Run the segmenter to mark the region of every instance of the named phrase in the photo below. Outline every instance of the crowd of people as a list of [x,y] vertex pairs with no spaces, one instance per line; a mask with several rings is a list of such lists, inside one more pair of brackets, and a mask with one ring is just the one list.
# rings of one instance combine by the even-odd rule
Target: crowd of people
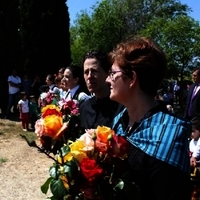
[[[84,55],[82,66],[71,65],[64,68],[59,69],[56,76],[47,73],[45,86],[37,75],[32,83],[25,74],[22,80],[17,75],[16,70],[12,70],[12,75],[8,77],[9,91],[9,97],[8,106],[6,110],[5,118],[9,117],[11,107],[14,106],[13,111],[18,107],[22,124],[22,129],[25,131],[29,129],[29,122],[31,122],[31,128],[34,129],[34,124],[38,117],[42,106],[42,100],[47,92],[59,93],[60,98],[67,99],[76,99],[79,103],[79,108],[82,127],[86,129],[95,128],[99,125],[109,126],[115,130],[116,134],[125,137],[127,141],[131,144],[131,149],[128,155],[128,163],[132,170],[132,174],[131,181],[135,182],[141,190],[142,200],[148,199],[163,200],[175,200],[180,199],[189,200],[194,193],[190,178],[192,167],[197,167],[200,156],[200,119],[198,115],[200,114],[200,90],[200,68],[196,68],[192,73],[194,84],[190,86],[187,97],[184,116],[178,116],[173,110],[173,102],[178,96],[179,89],[175,83],[173,90],[166,91],[161,97],[158,94],[158,90],[167,70],[167,63],[165,54],[162,50],[151,38],[141,37],[134,37],[118,44],[109,55],[101,51],[89,51]],[[192,139],[189,146],[190,137]]]

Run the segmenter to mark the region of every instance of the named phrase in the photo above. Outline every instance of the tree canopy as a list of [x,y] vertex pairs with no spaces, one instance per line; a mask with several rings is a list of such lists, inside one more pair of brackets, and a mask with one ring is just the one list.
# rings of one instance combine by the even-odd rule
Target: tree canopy
[[200,43],[200,28],[199,23],[190,17],[185,15],[181,15],[177,17],[172,19],[159,18],[155,18],[149,23],[148,23],[146,28],[141,31],[141,34],[152,37],[159,43],[166,53],[168,60],[169,68],[167,76],[169,78],[173,78],[177,80],[183,81],[184,78],[188,76],[193,68],[197,66],[200,61],[200,47],[199,49]]
[[166,53],[168,58],[169,69],[168,77],[176,78],[185,76],[191,68],[197,65],[199,61],[199,43],[200,39],[199,28],[199,23],[190,17],[189,16],[191,9],[186,5],[177,0],[103,0],[96,5],[92,7],[92,13],[90,14],[83,10],[78,16],[74,24],[70,29],[71,37],[71,41],[72,63],[81,64],[82,57],[88,50],[95,49],[100,49],[107,52],[111,51],[116,44],[127,38],[138,34],[152,37],[157,43],[159,43]]

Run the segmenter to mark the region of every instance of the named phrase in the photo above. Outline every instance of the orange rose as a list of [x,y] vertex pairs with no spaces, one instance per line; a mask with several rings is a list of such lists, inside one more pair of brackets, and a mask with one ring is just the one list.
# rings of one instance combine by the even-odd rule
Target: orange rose
[[50,116],[46,116],[43,120],[44,120],[44,131],[46,135],[53,138],[58,132],[62,127],[63,124],[62,117],[54,115],[48,115]]
[[108,137],[110,134],[114,135],[115,133],[111,128],[104,126],[98,126],[96,130],[97,137],[99,138],[101,142],[106,143],[107,143],[108,139]]
[[54,115],[62,117],[62,114],[59,108],[60,107],[58,107],[54,105],[49,105],[45,106],[42,110],[42,117],[44,118],[50,115]]

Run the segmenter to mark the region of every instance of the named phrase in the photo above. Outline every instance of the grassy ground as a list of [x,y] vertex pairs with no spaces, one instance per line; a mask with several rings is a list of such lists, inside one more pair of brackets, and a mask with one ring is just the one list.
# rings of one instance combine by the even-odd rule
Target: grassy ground
[[[37,138],[35,133],[30,131],[24,132],[21,127],[21,123],[17,121],[6,120],[4,119],[0,119],[0,137],[1,141],[2,139],[6,140],[14,138],[19,138],[23,137],[28,142],[35,141]],[[0,154],[0,164],[6,162],[7,160],[7,158]]]
[[29,131],[25,132],[22,130],[21,123],[17,121],[11,120],[0,119],[0,136],[4,138],[10,138],[14,136],[15,137],[20,137],[22,135],[26,136],[27,138],[31,140],[35,140],[36,139],[36,135],[33,131]]
[[30,131],[24,132],[21,127],[21,123],[19,121],[15,120],[0,119],[0,181],[1,185],[0,190],[0,200],[28,200],[43,200],[52,195],[49,191],[47,195],[46,195],[41,192],[40,187],[46,180],[49,176],[49,167],[53,164],[53,160],[49,159],[46,155],[40,152],[34,145],[30,145],[31,141],[35,141],[37,144],[37,146],[40,146],[40,142],[37,138],[35,133]]

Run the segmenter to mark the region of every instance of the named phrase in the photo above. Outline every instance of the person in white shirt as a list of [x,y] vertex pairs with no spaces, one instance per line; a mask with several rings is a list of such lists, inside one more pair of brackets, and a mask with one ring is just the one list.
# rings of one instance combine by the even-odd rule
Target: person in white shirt
[[79,103],[79,104],[88,99],[91,97],[85,83],[83,76],[83,72],[80,66],[72,65],[70,66],[69,66],[65,69],[64,74],[62,81],[63,86],[64,88],[68,88],[68,91],[64,99],[68,100],[72,100],[73,99],[78,101]]
[[22,123],[22,127],[23,131],[27,131],[29,128],[29,100],[27,98],[27,94],[25,92],[21,92],[21,98],[18,103],[19,110],[20,114],[20,118]]
[[195,117],[191,120],[192,126],[192,135],[191,133],[192,140],[190,142],[189,147],[191,159],[190,160],[191,166],[196,166],[199,162],[200,164],[200,138],[199,140],[200,136],[200,117]]
[[5,115],[5,118],[7,118],[10,114],[11,107],[13,106],[13,113],[16,114],[17,114],[17,103],[19,99],[19,95],[21,84],[21,79],[18,75],[17,77],[17,72],[14,68],[12,71],[12,75],[8,76],[8,90],[9,88],[8,104]]

